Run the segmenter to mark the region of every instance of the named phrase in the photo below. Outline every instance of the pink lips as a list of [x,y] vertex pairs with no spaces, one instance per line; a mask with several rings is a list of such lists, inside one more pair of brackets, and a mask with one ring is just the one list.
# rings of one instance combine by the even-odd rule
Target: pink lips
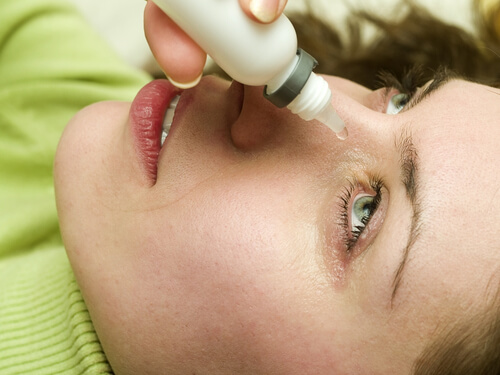
[[161,141],[162,125],[165,113],[171,101],[175,96],[180,94],[180,90],[165,80],[156,80],[149,83],[140,90],[132,103],[130,110],[130,129],[134,140],[135,146],[138,151],[140,162],[148,176],[154,181],[156,180],[157,170],[158,156],[161,149]]

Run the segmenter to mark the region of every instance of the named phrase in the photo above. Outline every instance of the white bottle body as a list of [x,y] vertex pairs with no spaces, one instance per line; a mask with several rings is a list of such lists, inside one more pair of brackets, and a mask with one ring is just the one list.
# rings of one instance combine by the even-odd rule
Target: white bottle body
[[[279,88],[287,86],[285,82],[293,76],[299,60],[297,53],[297,37],[293,26],[286,16],[282,15],[271,24],[262,24],[252,21],[242,10],[238,0],[153,0],[170,18],[194,40],[231,78],[245,85],[258,86],[266,86],[266,94],[274,94]],[[307,72],[308,78],[301,90],[295,93],[296,97],[287,105],[290,110],[307,121],[317,119],[325,124],[341,138],[347,136],[345,125],[330,104],[332,95],[327,83],[320,76]]]
[[294,65],[297,49],[297,39],[295,31],[290,21],[283,15],[273,23],[264,25],[251,20],[244,13],[239,4],[238,0],[152,0],[182,29],[233,79],[246,85],[257,86],[266,85]]

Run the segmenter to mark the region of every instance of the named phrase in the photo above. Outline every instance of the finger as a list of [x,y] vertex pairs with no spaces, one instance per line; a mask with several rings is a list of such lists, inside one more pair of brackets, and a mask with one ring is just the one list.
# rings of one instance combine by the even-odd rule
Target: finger
[[159,8],[152,1],[148,1],[146,5],[144,16],[144,26],[146,38],[153,54],[158,63],[170,80],[179,87],[187,88],[195,85],[199,80],[203,71],[207,57],[205,52],[190,38]]
[[285,7],[287,3],[287,0],[239,0],[241,7],[246,14],[252,19],[258,22],[265,23],[270,23],[274,21],[282,14]]

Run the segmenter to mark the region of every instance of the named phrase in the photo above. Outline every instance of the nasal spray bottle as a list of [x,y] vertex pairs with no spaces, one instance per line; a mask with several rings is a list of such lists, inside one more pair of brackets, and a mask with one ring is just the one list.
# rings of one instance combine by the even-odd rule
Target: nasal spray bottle
[[287,107],[295,114],[307,121],[315,119],[323,123],[335,132],[340,139],[347,138],[347,130],[344,124],[331,105],[332,94],[325,80],[312,71],[318,63],[312,56],[297,47],[297,38],[294,28],[286,16],[282,15],[272,24],[261,24],[253,21],[245,15],[237,0],[152,0],[182,29],[233,79],[243,84],[253,86],[265,86],[264,96],[278,107]]

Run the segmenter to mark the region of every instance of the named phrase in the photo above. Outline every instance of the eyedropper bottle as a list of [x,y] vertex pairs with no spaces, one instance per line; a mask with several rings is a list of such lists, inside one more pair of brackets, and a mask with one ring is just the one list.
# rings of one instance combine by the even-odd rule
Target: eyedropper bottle
[[253,86],[265,86],[264,96],[278,107],[286,107],[306,121],[315,119],[323,123],[335,132],[340,139],[347,138],[347,130],[344,123],[332,107],[331,102],[332,93],[325,80],[312,71],[317,64],[315,59],[297,46],[297,36],[291,23],[285,15],[281,15],[276,21],[270,24],[260,24],[249,19],[240,7],[238,0],[152,0],[182,29],[233,79],[243,84]]

